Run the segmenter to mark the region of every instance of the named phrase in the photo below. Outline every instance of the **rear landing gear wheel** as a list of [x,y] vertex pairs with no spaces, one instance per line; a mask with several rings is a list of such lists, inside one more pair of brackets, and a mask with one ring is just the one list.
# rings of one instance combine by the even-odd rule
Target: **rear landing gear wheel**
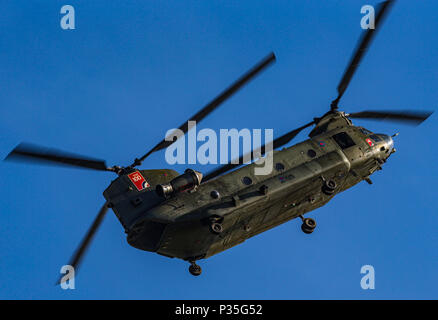
[[193,276],[197,276],[201,275],[202,271],[201,267],[194,262],[191,262],[191,265],[189,267],[189,271]]
[[316,222],[314,219],[310,218],[302,218],[303,224],[302,222],[301,228],[303,232],[307,234],[311,234],[314,230],[316,227]]
[[222,233],[223,229],[223,228],[222,224],[221,224],[217,222],[213,222],[210,226],[210,231],[215,234],[219,234]]

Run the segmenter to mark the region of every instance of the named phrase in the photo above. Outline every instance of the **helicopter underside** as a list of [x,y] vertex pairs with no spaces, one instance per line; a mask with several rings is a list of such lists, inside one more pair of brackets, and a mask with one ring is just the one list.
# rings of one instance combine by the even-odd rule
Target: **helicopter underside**
[[[288,194],[284,195],[268,207],[261,205],[236,211],[224,218],[222,223],[224,231],[219,234],[212,233],[208,224],[200,220],[165,224],[152,221],[145,222],[141,225],[142,229],[141,236],[136,235],[134,240],[132,236],[128,236],[129,244],[141,250],[150,251],[169,257],[174,257],[186,260],[199,260],[221,252],[243,242],[247,239],[314,210],[324,205],[332,199],[334,195],[326,195],[321,190],[321,181],[317,179],[309,188],[303,188],[300,195]],[[350,174],[347,178],[338,179],[338,183],[342,183],[350,187],[362,180]]]

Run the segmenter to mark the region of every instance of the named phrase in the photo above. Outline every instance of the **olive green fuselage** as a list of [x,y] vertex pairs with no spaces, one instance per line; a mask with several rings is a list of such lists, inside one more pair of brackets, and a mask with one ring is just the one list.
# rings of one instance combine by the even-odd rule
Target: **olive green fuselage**
[[[133,187],[126,175],[117,178],[103,194],[123,225],[128,236],[129,244],[141,250],[152,251],[165,256],[191,260],[206,258],[241,243],[247,239],[322,206],[332,199],[336,194],[343,191],[368,178],[372,173],[381,168],[381,164],[388,158],[392,151],[392,143],[382,140],[369,143],[369,134],[360,127],[353,126],[349,120],[340,113],[324,117],[310,134],[311,138],[293,146],[273,153],[273,171],[267,175],[256,175],[254,169],[258,164],[253,163],[202,184],[194,190],[180,193],[166,199],[158,196],[155,191],[154,185],[167,182],[179,174],[172,170],[139,170],[152,187],[139,192]],[[332,137],[339,133],[346,133],[355,145],[347,146],[340,144]],[[336,181],[336,188],[333,194],[325,194],[322,187],[326,180]],[[220,221],[224,231],[217,235],[209,229],[212,220]],[[216,197],[211,196],[214,190]]]

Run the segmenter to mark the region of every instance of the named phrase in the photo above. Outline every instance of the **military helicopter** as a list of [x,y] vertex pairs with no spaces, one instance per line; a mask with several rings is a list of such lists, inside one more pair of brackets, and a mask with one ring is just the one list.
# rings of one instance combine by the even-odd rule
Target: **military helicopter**
[[[112,209],[122,225],[127,235],[127,242],[133,247],[172,258],[179,258],[189,262],[189,272],[196,276],[201,275],[201,268],[196,262],[230,248],[254,236],[294,218],[301,218],[301,230],[309,235],[316,227],[316,221],[303,215],[324,205],[337,194],[364,180],[371,184],[370,176],[381,167],[395,151],[393,139],[390,135],[374,133],[362,127],[353,125],[351,119],[378,119],[419,124],[430,116],[431,112],[407,111],[403,112],[369,111],[350,113],[339,111],[338,104],[346,90],[364,54],[394,1],[390,0],[380,3],[376,11],[375,29],[365,30],[337,88],[338,96],[332,102],[329,111],[322,116],[273,140],[273,171],[267,175],[254,175],[255,162],[242,166],[245,156],[241,156],[238,162],[223,165],[205,175],[189,168],[182,174],[170,169],[150,170],[137,169],[149,155],[166,148],[179,138],[169,141],[164,139],[130,165],[108,167],[104,161],[28,144],[20,144],[7,156],[6,160],[26,160],[41,161],[116,173],[117,177],[103,193],[106,201],[68,264],[77,268],[108,209]],[[275,60],[275,55],[271,53],[192,117],[191,121],[199,122]],[[309,135],[309,139],[280,151],[275,150],[287,144],[303,130],[314,125]],[[178,127],[184,134],[189,130],[188,121]],[[259,156],[265,155],[266,147],[264,144],[258,151]],[[250,157],[255,160],[253,152]]]

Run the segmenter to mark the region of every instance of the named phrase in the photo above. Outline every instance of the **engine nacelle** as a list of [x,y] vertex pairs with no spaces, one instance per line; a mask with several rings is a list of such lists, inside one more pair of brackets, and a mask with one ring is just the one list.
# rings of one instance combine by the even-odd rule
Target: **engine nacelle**
[[171,180],[169,184],[160,184],[156,186],[156,191],[159,196],[163,197],[167,197],[175,194],[192,190],[199,186],[203,177],[202,173],[196,171],[191,169],[187,169],[183,174]]

